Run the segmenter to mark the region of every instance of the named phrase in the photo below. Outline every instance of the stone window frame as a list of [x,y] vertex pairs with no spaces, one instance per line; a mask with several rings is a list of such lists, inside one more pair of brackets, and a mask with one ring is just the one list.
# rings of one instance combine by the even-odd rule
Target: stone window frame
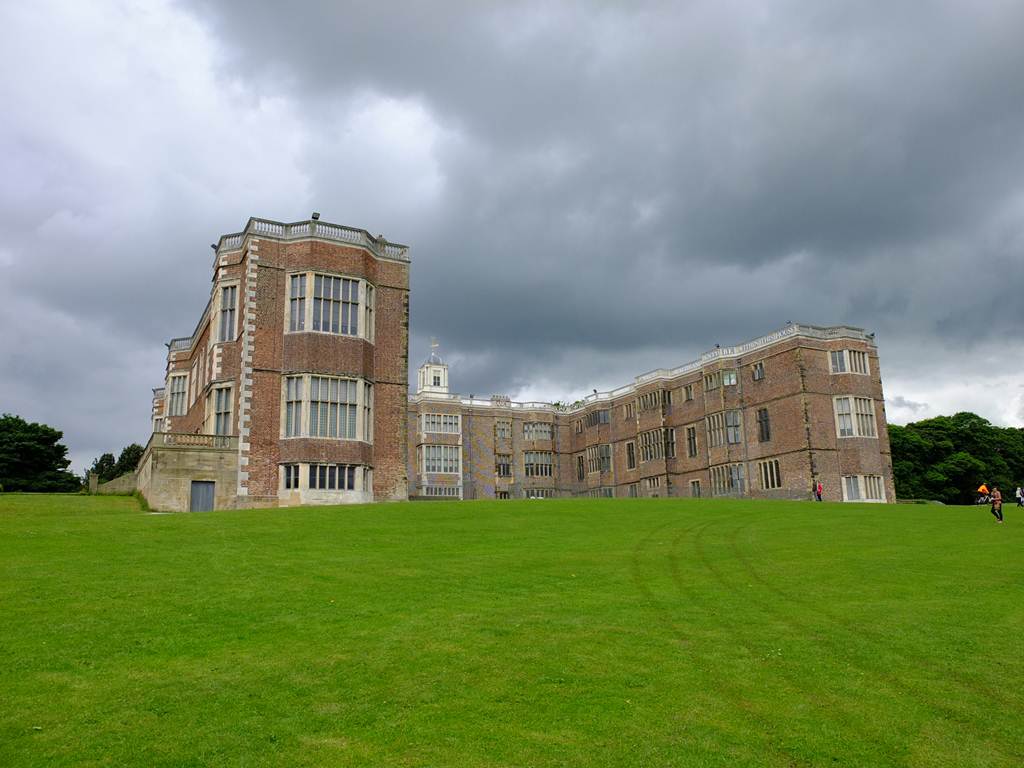
[[746,490],[745,468],[743,463],[736,462],[717,465],[709,468],[709,472],[712,496],[722,496],[734,494],[744,494]]
[[[317,493],[328,493],[347,494],[355,492],[372,492],[372,467],[368,465],[342,462],[284,462],[279,465],[279,491],[313,491]],[[351,466],[355,468],[354,485],[353,489],[327,489],[315,488],[310,485],[310,467],[319,465],[330,466]]]
[[768,459],[757,462],[756,466],[761,490],[774,490],[782,487],[782,483],[780,467],[778,459]]
[[[372,344],[375,343],[375,314],[378,286],[364,277],[346,273],[319,269],[296,269],[285,272],[284,307],[284,334],[309,333],[337,337],[362,339]],[[353,281],[357,283],[357,306],[355,313],[358,325],[356,334],[313,329],[313,315],[315,280],[317,276]],[[302,316],[302,328],[292,329],[292,301],[297,299],[292,297],[293,278],[301,277],[304,292],[300,298],[303,303]]]
[[756,419],[758,427],[758,441],[762,443],[771,441],[771,431],[770,414],[767,407],[762,407],[757,409],[756,414]]
[[[374,416],[373,383],[360,377],[327,375],[309,371],[290,373],[281,376],[279,439],[286,440],[303,439],[360,442],[372,445],[374,439],[372,424]],[[356,422],[352,437],[328,437],[312,435],[310,430],[311,418],[311,377],[323,379],[353,382],[355,386],[356,400]],[[290,435],[286,434],[287,420],[287,390],[288,380],[301,379],[301,399],[297,401],[301,403],[300,424],[297,434]],[[367,396],[371,400],[367,405]],[[370,423],[367,428],[368,419]]]
[[540,421],[523,422],[523,439],[529,441],[543,440],[548,441],[552,440],[554,435],[554,425],[552,422]]
[[514,462],[513,455],[509,453],[495,453],[495,476],[501,478],[513,478],[513,466]]
[[[189,406],[187,401],[189,390],[189,380],[190,376],[188,371],[176,372],[168,374],[167,387],[167,401],[166,414],[168,418],[183,417],[187,415]],[[185,380],[180,391],[174,391],[174,379],[183,379]],[[176,401],[180,406],[180,412],[176,412],[175,407]],[[175,395],[180,395],[180,399],[176,400]]]
[[[208,434],[223,435],[234,435],[234,431],[220,432],[218,430],[222,423],[226,425],[229,430],[233,428],[234,406],[234,386],[232,382],[215,382],[208,392],[206,404],[207,411],[206,418],[206,430]],[[220,405],[218,393],[226,391],[225,399],[228,407],[226,411],[218,409]],[[223,421],[219,417],[223,414],[227,414]]]
[[[214,344],[222,344],[236,341],[239,336],[241,300],[240,279],[219,280],[216,284],[215,312],[211,313],[216,318],[216,334],[212,326],[210,332],[211,338],[215,338]],[[223,306],[224,292],[229,289],[234,289],[234,307],[227,311]],[[225,323],[224,314],[229,311],[231,312],[231,333],[226,339],[223,333]],[[211,317],[211,327],[213,322]]]
[[[423,413],[421,416],[421,434],[448,434],[461,435],[461,414],[439,413]],[[451,420],[454,420],[454,429],[445,427],[451,427]]]
[[[877,416],[873,398],[850,394],[833,396],[833,410],[836,433],[838,439],[860,438],[869,439],[878,439]],[[840,401],[847,401],[848,411],[840,412]],[[849,418],[849,434],[844,434],[846,421],[843,417]],[[867,405],[867,410],[861,410]]]
[[[462,446],[441,444],[426,444],[419,447],[418,464],[421,474],[448,474],[462,476]],[[431,466],[440,467],[440,469],[427,469],[428,462],[431,462]]]
[[553,473],[554,455],[552,451],[524,451],[524,477],[553,477]]
[[[886,503],[886,493],[884,479],[881,475],[867,474],[859,475],[842,475],[840,483],[843,501],[847,502],[868,503]],[[852,481],[857,493],[857,498],[851,498],[850,489],[850,481]],[[878,498],[869,498],[868,494],[877,490]]]
[[612,449],[611,444],[604,443],[586,447],[587,467],[587,474],[606,472],[612,471]]
[[[869,376],[871,372],[870,359],[867,351],[848,348],[829,351],[829,369],[831,374],[845,374]],[[859,371],[855,368],[864,368]]]
[[699,454],[699,446],[697,424],[686,425],[687,451],[688,458],[696,458]]

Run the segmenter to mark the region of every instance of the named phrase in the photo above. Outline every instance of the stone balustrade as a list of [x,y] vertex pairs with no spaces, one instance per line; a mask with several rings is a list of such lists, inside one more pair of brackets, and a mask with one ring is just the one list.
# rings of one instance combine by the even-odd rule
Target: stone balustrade
[[378,257],[410,263],[409,248],[405,245],[389,242],[382,236],[373,236],[366,230],[314,220],[286,223],[256,218],[250,218],[242,232],[222,236],[216,246],[218,255],[224,252],[236,250],[242,246],[246,236],[250,235],[287,241],[312,237],[337,242],[365,247]]

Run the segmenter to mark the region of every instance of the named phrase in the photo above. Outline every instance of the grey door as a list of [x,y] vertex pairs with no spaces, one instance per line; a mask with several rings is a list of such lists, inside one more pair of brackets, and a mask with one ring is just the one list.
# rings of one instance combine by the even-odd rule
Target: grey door
[[214,508],[214,489],[215,483],[212,481],[192,481],[191,486],[191,490],[190,511],[212,511]]

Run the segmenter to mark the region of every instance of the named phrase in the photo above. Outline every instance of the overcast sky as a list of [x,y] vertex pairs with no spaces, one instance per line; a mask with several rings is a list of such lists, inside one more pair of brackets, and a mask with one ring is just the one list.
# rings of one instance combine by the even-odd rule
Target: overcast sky
[[326,220],[362,227],[413,247],[411,367],[425,359],[431,335],[439,337],[457,392],[565,399],[623,384],[646,369],[683,363],[716,344],[736,344],[792,322],[859,325],[877,333],[890,421],[900,422],[971,409],[1000,424],[1024,425],[1024,2],[897,3],[771,2],[605,3],[466,3],[92,2],[39,0],[0,6],[0,409],[62,428],[79,471],[97,454],[148,439],[150,389],[162,384],[167,339],[191,333],[209,295],[212,242],[252,216],[298,221],[317,209]]

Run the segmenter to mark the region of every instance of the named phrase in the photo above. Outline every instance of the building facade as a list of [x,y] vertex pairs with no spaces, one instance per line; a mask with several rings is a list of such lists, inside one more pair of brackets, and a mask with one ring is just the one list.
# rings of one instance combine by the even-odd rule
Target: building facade
[[316,214],[307,221],[288,223],[251,218],[241,232],[223,236],[214,247],[211,297],[192,335],[169,341],[164,387],[153,390],[153,434],[136,475],[138,486],[154,508],[173,510],[407,499],[406,417],[408,394],[409,249],[363,230],[322,222]]
[[417,393],[409,398],[408,439],[410,496],[428,498],[518,498],[566,496],[661,497],[738,496],[760,498],[807,499],[820,481],[825,500],[894,502],[895,498],[878,355],[873,336],[857,328],[793,325],[735,347],[717,348],[678,368],[654,370],[611,392],[596,393],[568,407],[546,403],[517,403],[499,395],[485,400],[448,393],[448,369],[435,350],[419,370]]

